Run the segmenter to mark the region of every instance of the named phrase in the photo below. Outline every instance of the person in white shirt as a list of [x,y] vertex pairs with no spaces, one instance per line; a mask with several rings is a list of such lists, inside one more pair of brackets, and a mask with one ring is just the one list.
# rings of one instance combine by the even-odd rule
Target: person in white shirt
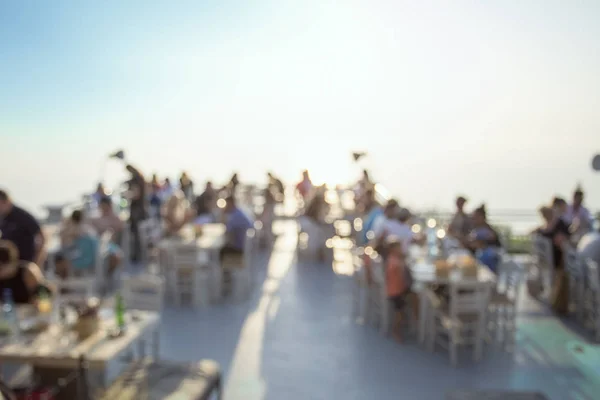
[[400,209],[396,200],[390,200],[385,208],[383,217],[377,221],[373,230],[375,234],[375,239],[377,243],[384,243],[388,238],[393,237],[402,243],[404,252],[408,251],[410,244],[414,242],[414,233],[412,232],[412,228],[409,222],[411,215],[410,211],[404,208]]
[[592,230],[593,226],[593,217],[587,208],[583,206],[584,192],[578,187],[574,192],[572,205],[571,203],[568,208],[566,213],[563,218],[567,224],[571,225],[572,238],[576,241],[584,235]]

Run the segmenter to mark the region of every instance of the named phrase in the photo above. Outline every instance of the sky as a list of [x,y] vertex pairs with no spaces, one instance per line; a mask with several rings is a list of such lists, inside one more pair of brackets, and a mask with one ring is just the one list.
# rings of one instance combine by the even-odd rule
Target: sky
[[[308,168],[317,182],[338,183],[357,179],[363,166],[405,204],[418,209],[434,207],[450,208],[457,193],[467,195],[473,206],[484,201],[489,209],[533,209],[558,194],[569,198],[578,182],[584,187],[589,208],[600,209],[600,174],[591,171],[591,159],[600,149],[600,1],[540,0],[454,1],[306,0],[102,1],[0,1],[0,185],[11,193],[15,201],[38,211],[41,205],[75,200],[103,179],[111,186],[124,177],[121,165],[105,157],[115,149],[124,148],[129,160],[146,173],[175,178],[183,169],[200,184],[206,180],[223,181],[236,170],[242,181],[263,182],[268,169],[290,182],[298,180],[301,169]],[[358,149],[369,153],[362,166],[352,164],[350,153]]]

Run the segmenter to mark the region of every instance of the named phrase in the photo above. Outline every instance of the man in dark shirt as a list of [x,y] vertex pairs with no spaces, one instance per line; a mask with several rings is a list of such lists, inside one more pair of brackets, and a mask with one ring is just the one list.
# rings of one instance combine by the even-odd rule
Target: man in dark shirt
[[45,261],[45,239],[39,224],[33,216],[23,209],[13,204],[8,193],[0,189],[0,231],[2,235],[2,239],[13,242],[19,250],[20,259],[28,261],[35,262],[38,266],[42,266]]

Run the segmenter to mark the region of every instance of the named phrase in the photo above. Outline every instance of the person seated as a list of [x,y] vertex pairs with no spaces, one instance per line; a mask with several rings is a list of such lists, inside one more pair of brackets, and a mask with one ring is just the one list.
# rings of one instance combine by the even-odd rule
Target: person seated
[[328,205],[325,200],[325,196],[324,192],[320,191],[316,191],[313,197],[309,202],[303,215],[312,222],[318,224],[324,224],[326,216],[328,212]]
[[565,221],[570,224],[571,240],[574,245],[586,234],[592,231],[593,229],[594,220],[591,214],[587,208],[583,206],[584,193],[581,188],[578,187],[574,193],[572,205],[569,206],[565,214]]
[[235,196],[237,193],[237,189],[240,183],[239,178],[237,173],[234,173],[230,179],[230,180],[225,186],[218,190],[218,192],[226,197]]
[[250,217],[243,212],[236,204],[235,198],[232,196],[228,196],[226,200],[224,211],[226,218],[226,242],[220,252],[221,261],[226,255],[239,255],[243,254],[246,238],[247,231],[253,227],[253,222]]
[[185,199],[182,191],[177,190],[173,194],[166,202],[162,211],[163,223],[165,234],[167,236],[174,236],[180,233],[185,224],[193,220],[196,214],[194,210],[190,209],[185,206]]
[[463,240],[463,245],[474,253],[479,261],[495,273],[500,260],[500,253],[501,245],[499,236],[487,221],[487,214],[485,205],[482,205],[473,212],[472,218],[473,228],[467,239]]
[[95,204],[99,204],[100,200],[107,195],[104,187],[102,182],[99,182],[97,186],[96,191],[92,194],[92,198],[95,203]]
[[551,240],[555,273],[552,285],[551,304],[554,311],[561,314],[565,314],[568,310],[568,286],[566,274],[564,274],[564,267],[563,246],[570,242],[570,234],[569,223],[567,219],[568,206],[565,200],[559,197],[555,197],[552,204],[553,214],[553,219],[546,230],[539,232],[545,237]]
[[417,242],[417,238],[415,236],[409,223],[411,216],[411,214],[409,210],[405,208],[399,208],[398,203],[394,200],[390,200],[386,206],[384,211],[385,217],[374,229],[376,248],[386,247],[382,246],[388,239],[393,238],[402,243],[404,252],[408,254],[410,245]]
[[532,231],[531,234],[538,234],[542,235],[543,233],[547,231],[553,222],[554,213],[552,208],[547,206],[541,206],[538,210],[542,218],[543,223]]
[[456,200],[456,211],[449,225],[448,230],[448,234],[456,239],[460,240],[464,240],[468,236],[471,231],[472,227],[472,222],[470,216],[464,211],[464,207],[467,201],[465,197],[459,196]]
[[359,245],[364,245],[369,242],[371,234],[370,233],[377,224],[377,220],[383,216],[383,211],[375,199],[375,194],[374,190],[368,190],[365,194],[362,205],[360,206],[362,215],[362,230],[357,241]]
[[313,185],[308,170],[304,170],[302,174],[302,179],[296,186],[296,190],[303,204],[305,204],[311,195],[313,190]]
[[285,189],[283,182],[278,178],[274,176],[270,171],[268,174],[268,179],[269,181],[268,186],[273,194],[277,203],[281,203],[284,201]]
[[31,304],[35,302],[40,294],[43,293],[50,295],[51,291],[49,287],[45,282],[43,275],[39,267],[35,263],[24,260],[20,260],[18,249],[11,241],[0,240],[0,292],[3,293],[7,290],[11,290],[13,301],[17,304]]
[[108,247],[107,262],[108,266],[107,271],[108,276],[112,276],[114,271],[122,261],[123,254],[118,243],[120,243],[119,239],[124,229],[124,222],[115,214],[112,201],[109,197],[105,197],[100,200],[99,206],[100,212],[100,216],[89,220],[89,224],[94,228],[98,235],[102,236],[106,233],[110,233],[111,237]]
[[98,251],[98,239],[93,229],[88,224],[83,221],[83,214],[81,210],[74,210],[71,217],[64,221],[60,231],[61,247],[61,251],[56,255],[55,260],[56,274],[63,279],[71,275],[80,276],[88,272],[95,267],[97,251]]
[[392,327],[392,335],[397,342],[402,342],[402,315],[406,302],[407,295],[410,293],[410,289],[412,282],[410,271],[406,262],[406,254],[404,250],[404,244],[391,236],[386,244],[385,270],[386,278],[386,292],[389,300],[392,304],[394,312]]
[[196,217],[194,221],[194,225],[200,226],[209,223],[214,223],[215,219],[214,210],[216,202],[216,193],[212,187],[212,183],[209,181],[206,185],[205,191],[195,198],[194,205]]

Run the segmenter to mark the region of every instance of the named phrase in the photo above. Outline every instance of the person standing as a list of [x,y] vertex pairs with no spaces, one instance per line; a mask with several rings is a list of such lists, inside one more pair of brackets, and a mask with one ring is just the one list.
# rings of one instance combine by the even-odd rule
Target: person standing
[[140,171],[131,165],[126,166],[127,171],[132,175],[128,183],[129,189],[130,209],[129,222],[133,240],[132,259],[135,262],[140,261],[142,252],[139,228],[140,223],[147,218],[146,195],[146,182]]
[[18,250],[21,260],[33,262],[38,265],[44,265],[46,258],[46,239],[37,220],[28,212],[22,208],[15,205],[6,191],[0,190],[0,231],[3,240],[7,240],[15,244]]

